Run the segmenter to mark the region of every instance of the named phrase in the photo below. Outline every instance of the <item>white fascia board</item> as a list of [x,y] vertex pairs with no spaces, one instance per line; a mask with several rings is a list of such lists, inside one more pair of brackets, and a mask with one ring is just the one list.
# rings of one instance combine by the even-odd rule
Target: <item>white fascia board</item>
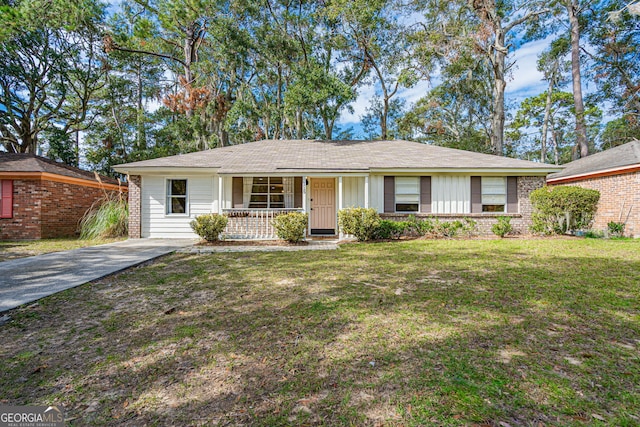
[[525,168],[439,168],[417,169],[372,169],[371,174],[392,174],[396,176],[406,175],[425,174],[455,174],[453,175],[468,174],[486,176],[545,176],[563,169],[560,167],[551,167],[547,168],[533,168],[529,169]]
[[298,172],[280,172],[276,171],[268,172],[223,172],[218,174],[222,176],[245,177],[258,177],[262,176],[285,177],[298,177],[302,176],[311,177],[330,177],[343,176],[362,177],[370,175],[368,171],[333,171],[329,172],[307,171],[302,170]]
[[209,175],[216,174],[219,168],[204,168],[182,167],[147,167],[131,168],[114,166],[113,169],[117,172],[124,173],[130,175],[161,175],[165,176],[186,175]]

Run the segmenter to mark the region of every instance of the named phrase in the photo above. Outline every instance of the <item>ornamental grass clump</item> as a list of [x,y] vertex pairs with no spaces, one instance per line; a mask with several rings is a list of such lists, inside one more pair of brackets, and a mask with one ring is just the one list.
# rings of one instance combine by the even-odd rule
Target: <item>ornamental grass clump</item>
[[305,237],[307,228],[308,218],[306,213],[296,212],[292,212],[279,215],[273,220],[273,224],[277,237],[290,243],[296,243],[302,241]]
[[89,240],[107,238],[125,237],[128,233],[128,205],[124,193],[112,194],[107,194],[93,205],[85,214],[80,222],[80,238]]
[[227,226],[228,219],[226,216],[213,213],[207,214],[200,215],[190,222],[190,225],[193,231],[200,237],[208,242],[214,242],[220,240],[220,236]]

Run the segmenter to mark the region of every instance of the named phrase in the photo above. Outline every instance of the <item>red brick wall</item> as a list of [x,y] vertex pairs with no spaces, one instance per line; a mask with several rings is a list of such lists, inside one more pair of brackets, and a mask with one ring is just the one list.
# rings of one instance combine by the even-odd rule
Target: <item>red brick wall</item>
[[21,240],[64,237],[71,237],[77,235],[79,222],[86,211],[98,200],[105,196],[102,189],[66,183],[43,180],[14,180],[13,213],[13,218],[7,219],[0,219],[0,238],[4,240]]
[[599,177],[556,185],[572,185],[590,189],[594,189],[600,191],[600,198],[593,228],[597,230],[606,230],[608,222],[612,221],[619,222],[626,222],[625,231],[625,236],[640,237],[640,172],[633,172],[624,174],[614,175]]

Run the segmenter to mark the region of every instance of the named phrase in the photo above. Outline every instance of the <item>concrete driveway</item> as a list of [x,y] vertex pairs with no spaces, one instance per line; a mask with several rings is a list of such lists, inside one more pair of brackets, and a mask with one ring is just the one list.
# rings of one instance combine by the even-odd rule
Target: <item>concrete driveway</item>
[[103,277],[186,247],[192,245],[197,241],[188,239],[136,239],[108,244],[0,262],[0,312],[8,310],[44,297]]

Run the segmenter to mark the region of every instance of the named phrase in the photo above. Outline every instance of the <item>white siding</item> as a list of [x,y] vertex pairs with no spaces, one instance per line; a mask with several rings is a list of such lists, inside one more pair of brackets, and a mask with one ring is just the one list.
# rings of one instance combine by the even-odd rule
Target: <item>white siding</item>
[[384,176],[380,175],[371,175],[369,179],[369,185],[370,197],[369,199],[371,207],[377,210],[377,212],[384,212]]
[[[214,196],[217,191],[217,177],[189,176],[173,176],[169,177],[159,176],[142,176],[142,201],[141,208],[142,230],[142,237],[155,238],[198,238],[191,229],[189,224],[198,214],[211,213],[214,206]],[[166,215],[166,191],[168,178],[175,179],[187,179],[188,215]]]
[[471,213],[471,203],[470,176],[448,175],[433,175],[431,180],[432,184],[432,213]]
[[344,196],[343,205],[344,208],[355,207],[364,207],[364,177],[343,177],[343,198]]

